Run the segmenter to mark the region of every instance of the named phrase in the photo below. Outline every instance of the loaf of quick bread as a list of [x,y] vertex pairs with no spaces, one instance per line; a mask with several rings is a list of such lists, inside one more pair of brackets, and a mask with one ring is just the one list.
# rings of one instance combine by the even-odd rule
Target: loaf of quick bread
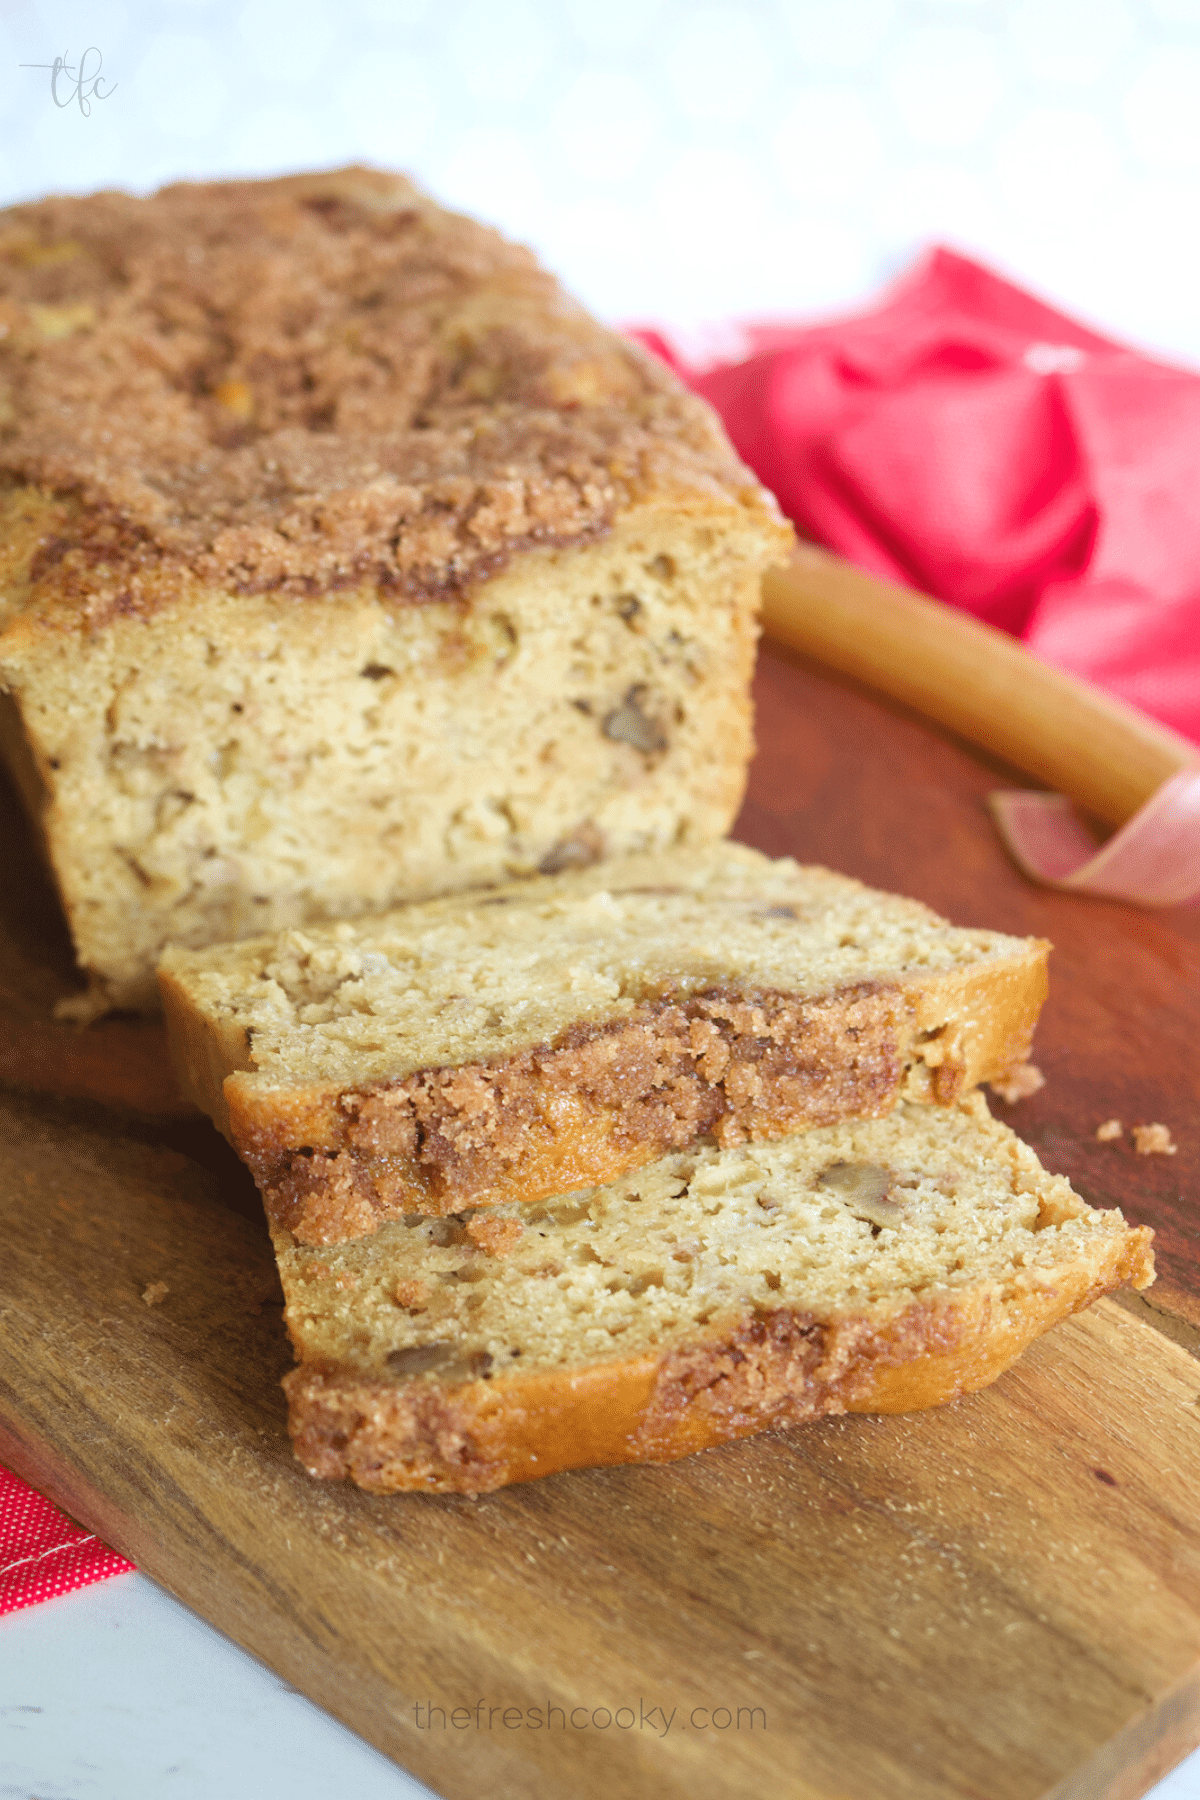
[[765,1144],[679,1151],[624,1179],[539,1204],[392,1221],[366,1241],[324,1249],[301,1246],[281,1224],[272,1227],[298,1366],[285,1380],[296,1452],[313,1475],[350,1478],[371,1491],[478,1492],[580,1466],[669,1459],[756,1431],[844,1411],[898,1411],[938,1404],[988,1384],[1043,1330],[1126,1280],[1141,1288],[1152,1279],[1151,1232],[1127,1227],[1119,1212],[1093,1211],[972,1095],[956,1108],[903,1104],[884,1119],[843,1123]]
[[878,892],[846,877],[729,843],[637,856],[363,919],[194,951],[168,950],[159,977],[181,1089],[213,1117],[254,1173],[271,1219],[305,1244],[331,1243],[372,1233],[384,1220],[532,1200],[612,1179],[708,1135],[724,1146],[889,1111],[902,1097],[949,1104],[980,1081],[1000,1078],[1023,1063],[1046,988],[1046,943],[952,926],[918,902]]
[[591,321],[523,249],[436,205],[401,178],[360,169],[258,182],[174,186],[145,200],[114,192],[15,206],[0,217],[0,741],[40,830],[91,992],[78,1011],[154,1004],[153,963],[166,942],[195,946],[337,918],[624,852],[711,841],[725,832],[739,804],[752,739],[748,692],[761,570],[786,556],[791,536],[773,501],[735,457],[713,413],[641,350]]

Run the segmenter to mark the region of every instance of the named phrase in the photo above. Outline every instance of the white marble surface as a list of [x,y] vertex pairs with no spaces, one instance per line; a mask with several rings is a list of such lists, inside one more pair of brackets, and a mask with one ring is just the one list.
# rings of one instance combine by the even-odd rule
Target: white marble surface
[[352,1794],[355,1800],[426,1800],[427,1790],[140,1574],[124,1575],[0,1619],[0,1797],[4,1800],[226,1800],[327,1800],[330,1795]]
[[[125,1575],[0,1620],[0,1800],[253,1800],[328,1800],[331,1794],[352,1794],[355,1800],[421,1800],[430,1792],[199,1620],[142,1575]],[[1153,1800],[1200,1800],[1200,1751],[1153,1789]]]
[[[110,184],[142,189],[182,176],[264,172],[362,159],[410,169],[440,196],[492,219],[536,246],[592,306],[611,318],[711,319],[746,311],[812,312],[860,300],[932,238],[979,253],[1078,312],[1144,343],[1200,362],[1200,0],[5,0],[0,19],[0,200]],[[63,83],[55,106],[48,71],[21,67],[65,54],[72,63],[89,47],[104,61],[100,92],[84,118]]]

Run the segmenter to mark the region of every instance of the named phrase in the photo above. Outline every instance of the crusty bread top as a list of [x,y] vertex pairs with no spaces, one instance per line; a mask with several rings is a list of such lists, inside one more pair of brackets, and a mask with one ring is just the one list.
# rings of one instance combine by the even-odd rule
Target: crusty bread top
[[193,951],[167,950],[160,966],[173,1017],[197,1017],[226,1048],[227,1069],[253,1069],[265,1084],[399,1080],[412,1071],[504,1057],[558,1039],[568,1030],[629,1018],[644,1003],[708,991],[815,996],[875,983],[917,985],[940,970],[1044,960],[1044,943],[952,926],[918,902],[872,890],[848,877],[725,842],[703,848],[639,855],[365,918]]
[[859,1318],[881,1328],[916,1301],[983,1301],[1001,1335],[1007,1310],[1056,1282],[1086,1288],[1115,1258],[1138,1287],[1152,1279],[1151,1232],[1127,1228],[1120,1212],[1089,1209],[1063,1177],[1051,1175],[975,1094],[957,1108],[902,1106],[885,1119],[847,1122],[769,1143],[678,1152],[621,1180],[526,1207],[495,1208],[450,1219],[412,1218],[387,1224],[365,1242],[314,1249],[299,1247],[281,1227],[274,1230],[291,1334],[301,1359],[318,1369],[394,1381],[417,1377],[448,1384],[488,1375],[500,1389],[506,1377],[621,1363],[722,1339],[739,1319],[787,1308],[827,1324]]
[[408,600],[455,597],[531,545],[565,545],[597,536],[630,507],[660,499],[716,503],[762,534],[765,561],[786,553],[788,535],[773,503],[733,453],[714,414],[641,350],[591,321],[525,249],[435,204],[403,178],[363,169],[264,181],[172,186],[144,200],[116,192],[47,199],[0,213],[0,477],[26,490],[10,497],[7,534],[34,538],[31,604],[96,625],[117,614],[150,612],[180,592],[185,572],[242,591],[282,589],[304,595],[367,581]]

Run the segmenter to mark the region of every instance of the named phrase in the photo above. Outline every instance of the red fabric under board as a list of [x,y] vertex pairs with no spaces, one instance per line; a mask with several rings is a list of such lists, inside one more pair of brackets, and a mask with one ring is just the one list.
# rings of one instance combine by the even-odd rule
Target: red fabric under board
[[748,325],[741,330],[741,352],[715,364],[686,354],[661,331],[634,331],[720,411],[736,446],[802,531],[871,571],[944,599],[1023,638],[1034,653],[1106,689],[1200,742],[1200,376],[1132,352],[1073,321],[969,260],[943,249],[931,252],[870,311],[820,326]]
[[0,1467],[0,1615],[64,1594],[135,1567],[132,1563],[106,1547],[18,1477]]

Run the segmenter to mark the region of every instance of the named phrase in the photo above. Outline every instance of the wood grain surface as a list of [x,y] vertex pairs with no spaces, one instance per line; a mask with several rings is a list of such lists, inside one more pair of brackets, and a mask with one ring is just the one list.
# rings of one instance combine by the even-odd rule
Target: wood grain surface
[[[1200,993],[1200,920],[1035,890],[1006,860],[984,810],[988,788],[1013,779],[919,719],[768,647],[758,671],[760,752],[738,834],[768,851],[823,861],[926,900],[959,922],[1048,935],[1058,945],[1037,1054],[1045,1090],[1002,1114],[1091,1199],[1156,1227],[1163,1276],[1141,1318],[1107,1302],[1039,1343],[995,1388],[933,1414],[829,1421],[663,1466],[571,1474],[485,1498],[371,1497],[308,1479],[289,1455],[279,1380],[289,1361],[272,1258],[250,1179],[206,1122],[182,1113],[166,1079],[158,1026],[124,1019],[82,1033],[50,1022],[50,1008],[74,981],[61,925],[13,818],[3,820],[13,855],[0,903],[0,1078],[12,1091],[0,1101],[6,1179],[0,1191],[0,1455],[215,1624],[446,1796],[795,1796],[801,1800],[1133,1800],[1200,1739],[1200,1366],[1147,1317],[1194,1344],[1200,1311],[1195,1024]],[[1097,1144],[1094,1127],[1111,1116],[1172,1127],[1176,1157],[1136,1157],[1129,1143]],[[142,1297],[158,1281],[169,1289],[159,1306]]]
[[[217,1178],[187,1159],[10,1099],[6,1104],[4,1327],[0,1348],[0,1453],[190,1605],[446,1796],[794,1796],[798,1800],[1028,1800],[1050,1793],[1133,1797],[1200,1733],[1194,1677],[1200,1655],[1200,1549],[1194,1531],[1200,1475],[1200,1371],[1188,1354],[1108,1303],[1050,1335],[992,1390],[934,1414],[824,1422],[657,1468],[576,1473],[480,1499],[372,1496],[309,1480],[290,1457],[278,1380],[288,1363],[271,1253],[261,1226],[227,1211]],[[153,1308],[142,1297],[157,1282],[169,1291]]]

